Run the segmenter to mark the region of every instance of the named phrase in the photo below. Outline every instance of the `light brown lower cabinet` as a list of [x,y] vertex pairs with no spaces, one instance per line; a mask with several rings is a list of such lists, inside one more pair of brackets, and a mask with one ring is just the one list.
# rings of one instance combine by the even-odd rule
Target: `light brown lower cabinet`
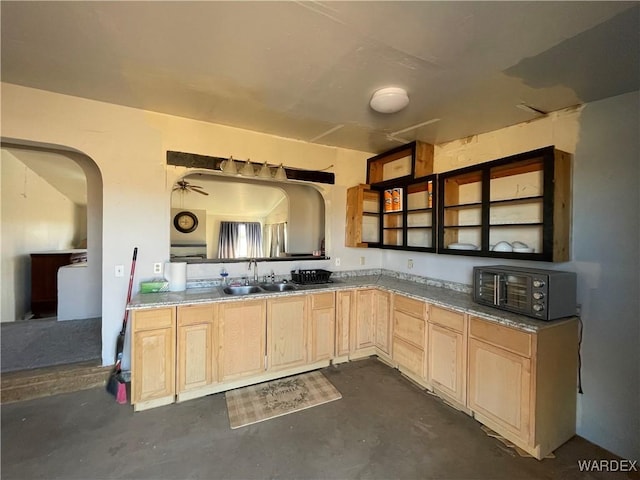
[[390,357],[391,351],[390,293],[374,288],[370,289],[357,290],[355,294],[356,306],[354,320],[351,325],[350,333],[352,337],[351,352],[355,358],[376,353]]
[[219,377],[221,382],[257,375],[263,373],[265,369],[266,323],[266,300],[257,299],[232,302],[223,302],[218,305],[219,327],[219,359],[220,373]]
[[307,302],[305,296],[300,295],[277,298],[271,298],[267,300],[267,370],[280,370],[303,365],[307,362],[307,338],[308,332],[307,309]]
[[427,381],[436,392],[461,409],[465,409],[466,405],[467,330],[467,315],[440,307],[431,305],[429,313],[428,328],[428,342]]
[[336,291],[336,306],[335,329],[336,333],[335,340],[335,357],[342,357],[343,361],[348,360],[348,356],[352,349],[351,340],[355,340],[350,333],[351,327],[355,322],[355,290]]
[[309,363],[314,363],[321,360],[329,360],[334,357],[335,343],[335,292],[321,293],[313,294],[309,296],[310,308],[309,349]]
[[176,319],[174,307],[133,311],[131,325],[132,330],[131,382],[132,398],[131,402],[137,410],[168,404],[173,402],[175,398]]
[[177,307],[177,390],[178,394],[210,385],[217,381],[218,374],[217,355],[217,321],[215,312],[216,306],[212,303],[202,305],[186,305]]
[[472,317],[469,324],[469,354],[468,405],[477,419],[538,459],[542,458],[571,438],[575,433],[576,399],[576,382],[578,342],[577,321],[573,320],[552,325],[535,333],[529,333]]
[[427,338],[426,317],[427,303],[401,295],[395,294],[393,298],[393,309],[392,313],[393,329],[393,363],[404,373],[419,379],[424,379],[426,372],[426,357],[425,350]]
[[379,290],[374,290],[375,332],[375,346],[384,354],[390,356],[392,352],[392,325],[390,315],[390,293]]
[[465,411],[536,458],[541,459],[575,435],[578,319],[554,322],[532,333],[404,296],[372,288],[310,294],[136,310],[132,311],[132,402],[136,410],[146,409],[180,400],[232,388],[328,365],[334,357],[342,361],[375,354],[432,390],[457,408]]

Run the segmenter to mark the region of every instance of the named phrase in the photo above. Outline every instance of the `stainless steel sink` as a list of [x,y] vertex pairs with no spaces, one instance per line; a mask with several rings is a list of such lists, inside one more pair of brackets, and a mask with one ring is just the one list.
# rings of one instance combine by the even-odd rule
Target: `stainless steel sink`
[[237,286],[226,286],[223,290],[226,294],[235,295],[246,295],[254,293],[258,293],[262,291],[260,287],[256,285],[239,285]]
[[268,283],[262,284],[259,287],[267,291],[277,292],[281,292],[293,290],[296,290],[297,287],[293,284],[289,283]]

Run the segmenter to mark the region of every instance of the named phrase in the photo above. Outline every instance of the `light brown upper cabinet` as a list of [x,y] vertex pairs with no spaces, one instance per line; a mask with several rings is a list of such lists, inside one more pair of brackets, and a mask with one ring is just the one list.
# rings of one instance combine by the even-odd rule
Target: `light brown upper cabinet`
[[435,251],[436,244],[435,213],[435,175],[433,175],[433,145],[416,141],[368,159],[367,174],[367,184],[349,188],[347,196],[346,247],[375,247],[425,251]]
[[434,148],[433,145],[418,141],[414,141],[368,159],[367,164],[367,184],[383,184],[391,182],[398,182],[402,180],[409,180],[421,178],[433,173]]
[[377,245],[380,241],[380,192],[371,189],[369,185],[365,185],[361,184],[347,189],[346,221],[345,236],[345,246],[350,247],[365,247]]
[[540,149],[441,174],[438,178],[439,188],[438,253],[456,254],[544,261],[566,261],[570,259],[571,202],[570,184],[571,180],[571,155],[549,147]]
[[[432,146],[415,142],[369,159],[367,175],[368,185],[349,191],[347,208],[347,246],[384,248],[461,255],[559,262],[570,260],[571,204],[571,156],[551,146],[435,175],[430,172],[434,162]],[[369,203],[375,202],[377,192],[378,208],[365,208],[365,191],[369,193]],[[362,241],[365,222],[370,241]],[[377,225],[378,235],[373,234]]]

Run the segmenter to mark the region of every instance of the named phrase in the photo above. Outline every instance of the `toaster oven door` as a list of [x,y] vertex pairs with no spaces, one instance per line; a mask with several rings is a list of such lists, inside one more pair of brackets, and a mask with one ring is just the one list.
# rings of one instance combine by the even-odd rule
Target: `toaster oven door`
[[523,275],[511,273],[485,270],[478,270],[476,273],[476,287],[474,291],[476,297],[476,301],[515,312],[527,314],[531,312],[531,277],[527,275]]

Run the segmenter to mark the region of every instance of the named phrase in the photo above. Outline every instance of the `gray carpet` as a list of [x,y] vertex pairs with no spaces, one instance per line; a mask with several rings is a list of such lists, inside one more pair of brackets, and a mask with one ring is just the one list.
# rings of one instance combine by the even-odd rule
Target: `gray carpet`
[[1,344],[1,372],[6,372],[87,361],[95,359],[97,363],[101,363],[101,318],[64,321],[58,322],[54,317],[45,319],[34,319],[0,324]]

